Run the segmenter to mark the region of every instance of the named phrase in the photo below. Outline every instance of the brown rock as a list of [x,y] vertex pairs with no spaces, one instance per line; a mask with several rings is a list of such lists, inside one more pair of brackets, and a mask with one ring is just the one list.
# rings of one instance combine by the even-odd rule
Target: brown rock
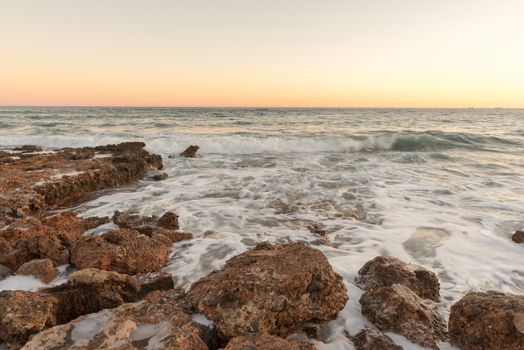
[[12,150],[16,151],[20,151],[24,153],[35,152],[41,152],[42,150],[42,148],[38,146],[32,145],[22,145],[24,146],[16,147]]
[[[2,176],[0,180],[0,191],[3,195],[0,199],[0,227],[6,226],[16,220],[29,216],[40,216],[51,208],[70,206],[84,199],[88,196],[97,191],[124,185],[135,181],[143,177],[153,168],[161,169],[162,161],[160,156],[150,154],[143,149],[144,143],[123,143],[118,145],[111,145],[92,148],[66,149],[44,153],[24,153],[17,159],[2,156],[5,152],[0,155],[4,165],[9,160],[8,165],[2,166]],[[95,157],[96,153],[108,153],[110,157]],[[30,150],[28,145],[23,150]]]
[[452,306],[449,321],[449,331],[452,343],[464,350],[482,349],[487,350],[503,350],[524,349],[524,296],[491,292],[485,293],[470,293],[464,297]]
[[164,180],[168,178],[168,174],[164,172],[160,172],[162,173],[157,173],[150,176],[151,179],[155,181],[160,181]]
[[75,347],[92,350],[97,349],[107,349],[118,344],[118,349],[141,349],[152,348],[160,350],[177,349],[200,350],[207,350],[208,348],[200,336],[200,327],[191,321],[191,316],[183,311],[183,292],[168,291],[151,293],[142,301],[135,303],[125,304],[113,309],[81,317],[69,323],[46,330],[34,336],[22,349],[27,350],[65,349]]
[[40,279],[43,283],[48,283],[56,277],[58,273],[54,266],[53,261],[49,259],[35,259],[23,264],[16,272],[19,275],[27,275],[34,276]]
[[373,288],[398,284],[405,285],[422,298],[438,301],[439,297],[439,283],[438,279],[434,273],[418,265],[406,263],[396,258],[382,256],[378,256],[367,262],[359,271],[356,281],[359,286],[366,290]]
[[411,341],[422,346],[437,349],[437,342],[442,340],[447,340],[447,331],[445,322],[442,319],[431,307],[425,300],[421,298],[406,286],[398,284],[384,287],[379,287],[367,290],[361,297],[360,302],[362,309],[362,314],[377,326],[381,331],[392,331],[402,335]]
[[180,156],[186,157],[190,157],[192,158],[196,157],[196,154],[199,149],[199,146],[197,145],[190,145],[187,149],[180,154]]
[[301,243],[296,243],[278,246],[265,243],[252,250],[230,259],[222,269],[214,272],[195,283],[189,290],[187,299],[191,306],[213,321],[222,338],[229,339],[242,335],[263,334],[271,334],[285,336],[299,329],[308,321],[322,322],[334,319],[345,305],[348,298],[346,289],[341,277],[333,271],[326,258],[322,253]]
[[[13,271],[11,269],[4,265],[0,264],[0,280],[1,280],[9,276],[13,275]],[[0,253],[1,255],[1,251]]]
[[242,336],[233,338],[228,344],[225,350],[295,350],[313,350],[316,348],[310,343],[298,340],[287,340],[271,335],[262,335],[258,336]]
[[71,250],[72,254],[70,261],[80,269],[89,268],[97,268],[103,270],[107,270],[116,271],[121,273],[132,274],[156,271],[163,267],[168,257],[168,253],[171,246],[171,241],[165,236],[161,234],[155,235],[151,238],[145,235],[139,234],[136,230],[122,229],[116,229],[105,233],[101,236],[85,236],[78,240]]
[[524,243],[524,230],[520,231],[521,230],[517,231],[512,235],[512,240],[517,243]]
[[23,291],[2,291],[0,294],[0,318],[1,322],[0,333],[0,343],[4,342],[15,344],[26,339],[32,334],[36,333],[46,328],[54,326],[57,322],[56,317],[58,306],[58,300],[48,295]]
[[112,220],[117,225],[121,228],[130,229],[137,229],[144,226],[154,226],[159,218],[155,216],[142,216],[125,212],[115,211]]
[[140,284],[140,295],[144,296],[149,293],[156,290],[168,290],[174,288],[174,282],[172,277],[169,273],[161,271],[162,272],[154,272],[142,274],[136,276],[139,284]]
[[180,226],[179,225],[178,219],[178,215],[172,212],[166,212],[160,217],[156,223],[156,226],[159,227],[172,230],[179,230]]
[[357,350],[402,350],[403,347],[395,344],[391,339],[378,330],[374,329],[366,328],[361,331],[352,338],[354,345]]

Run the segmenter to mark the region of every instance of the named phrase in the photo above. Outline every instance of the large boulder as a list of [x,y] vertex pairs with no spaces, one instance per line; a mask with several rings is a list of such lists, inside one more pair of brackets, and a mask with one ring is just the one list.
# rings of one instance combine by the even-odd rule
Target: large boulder
[[162,268],[167,260],[169,251],[172,243],[170,239],[163,235],[159,234],[149,237],[134,230],[126,229],[115,229],[107,232],[101,236],[85,236],[78,240],[71,250],[72,254],[70,261],[80,269],[89,268],[116,271],[121,273],[132,274],[156,271]]
[[449,321],[449,330],[451,342],[463,350],[483,349],[488,350],[505,350],[524,349],[524,296],[520,295],[505,294],[496,292],[488,292],[484,293],[470,293],[464,297],[452,306]]
[[57,314],[59,306],[58,299],[46,294],[23,291],[2,291],[0,294],[0,320],[1,324],[0,331],[0,343],[12,344],[13,348],[18,344],[26,339],[31,335],[39,332],[44,329],[51,327],[57,324]]
[[286,340],[275,336],[267,335],[262,335],[258,336],[241,336],[232,339],[224,350],[295,350],[313,350],[316,348],[310,343],[298,340]]
[[213,321],[221,337],[227,339],[245,335],[266,334],[285,336],[298,329],[308,322],[322,322],[335,319],[348,300],[347,290],[341,277],[333,271],[325,256],[319,251],[301,243],[295,243],[283,245],[272,245],[265,243],[252,250],[231,258],[222,269],[212,273],[193,284],[188,293],[187,300],[193,308]]
[[184,311],[183,293],[172,291],[167,292],[155,292],[150,294],[142,301],[135,303],[125,304],[113,309],[81,317],[65,325],[57,326],[39,333],[33,337],[22,349],[27,350],[35,350],[79,348],[92,350],[114,348],[117,344],[119,349],[149,349],[166,350],[171,349],[208,350],[207,346],[201,337],[202,333],[201,326],[192,322],[191,316]]
[[23,264],[16,272],[19,275],[27,275],[36,277],[45,283],[48,283],[56,277],[58,273],[54,266],[53,261],[49,259],[35,259]]
[[447,340],[447,330],[445,322],[433,309],[428,302],[416,295],[412,290],[405,286],[400,284],[392,284],[394,285],[383,287],[379,287],[367,290],[361,297],[360,302],[362,309],[362,314],[378,327],[381,331],[392,331],[402,335],[411,341],[422,346],[430,348],[437,349],[437,342]]
[[403,347],[395,344],[392,340],[377,329],[366,328],[361,331],[351,338],[355,346],[356,350],[403,350]]
[[394,284],[402,284],[409,288],[422,298],[438,301],[439,297],[439,283],[438,279],[434,273],[418,265],[406,263],[396,258],[383,256],[378,256],[369,261],[358,271],[357,284],[365,290],[378,287],[386,286],[390,286]]

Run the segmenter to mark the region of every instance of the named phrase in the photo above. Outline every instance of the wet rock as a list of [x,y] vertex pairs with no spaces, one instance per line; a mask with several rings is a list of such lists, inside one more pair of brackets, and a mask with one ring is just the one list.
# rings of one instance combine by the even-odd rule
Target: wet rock
[[180,154],[180,156],[193,158],[196,157],[196,154],[199,149],[199,146],[197,145],[190,145],[189,147]]
[[328,233],[323,227],[321,224],[315,222],[309,225],[308,226],[308,230],[312,233],[316,234],[322,237],[325,237]]
[[470,293],[464,297],[452,306],[449,321],[449,330],[451,342],[463,350],[483,349],[490,350],[501,350],[524,349],[524,296],[491,292],[484,293]]
[[316,348],[310,343],[298,340],[287,340],[271,335],[263,335],[259,336],[242,336],[234,338],[229,342],[225,350],[299,350],[313,350]]
[[149,293],[156,290],[168,290],[174,288],[174,282],[171,274],[161,271],[160,272],[156,272],[141,274],[136,276],[140,287],[140,297],[144,296]]
[[38,146],[32,145],[22,145],[24,146],[17,147],[12,150],[16,151],[20,151],[24,153],[29,152],[41,152],[42,150],[42,148]]
[[381,331],[392,331],[402,335],[411,341],[422,346],[430,348],[437,349],[437,342],[442,341],[447,339],[447,330],[445,322],[442,319],[432,308],[429,303],[415,294],[412,290],[405,286],[400,284],[394,284],[390,286],[373,288],[366,291],[362,296],[360,302],[362,309],[362,314],[377,326]]
[[356,281],[359,286],[366,290],[373,288],[398,284],[405,285],[422,298],[438,301],[439,297],[439,289],[440,287],[438,279],[434,273],[418,265],[406,263],[396,258],[383,256],[378,256],[367,262],[359,271]]
[[156,223],[156,226],[161,227],[166,229],[177,230],[179,229],[178,215],[172,212],[167,212],[161,216]]
[[524,230],[520,231],[516,231],[512,236],[512,240],[517,243],[524,243]]
[[43,283],[48,283],[56,277],[58,273],[54,266],[53,261],[49,259],[35,259],[30,261],[23,264],[16,272],[19,275],[28,275],[36,277],[40,279]]
[[150,294],[142,301],[135,303],[125,304],[110,310],[104,310],[98,313],[80,317],[69,323],[46,330],[34,336],[22,349],[29,350],[63,349],[77,347],[85,349],[108,349],[118,344],[118,349],[181,349],[208,350],[207,346],[200,337],[200,327],[193,323],[190,315],[184,312],[183,292],[177,291],[155,292]]
[[1,280],[9,276],[13,275],[14,272],[8,267],[4,265],[0,264],[0,280]]
[[164,172],[159,172],[161,173],[152,174],[150,177],[151,180],[156,181],[160,181],[164,180],[168,178],[168,174]]
[[117,225],[122,228],[129,229],[137,229],[144,226],[155,226],[155,225],[159,217],[152,215],[154,216],[143,216],[126,212],[115,211],[115,212],[112,218],[113,222]]
[[15,349],[17,344],[23,341],[33,334],[57,324],[56,316],[58,308],[58,300],[51,296],[37,293],[22,291],[4,291],[0,293],[0,318],[1,322],[0,333],[0,343],[4,342],[11,345]]
[[187,300],[192,307],[213,321],[222,338],[229,339],[242,335],[263,334],[270,334],[285,336],[299,329],[307,322],[322,322],[334,319],[345,305],[348,298],[346,288],[340,276],[333,271],[326,258],[321,252],[301,243],[282,245],[272,245],[264,242],[255,249],[241,254],[229,260],[223,268],[208,275],[192,285],[188,293]]
[[78,240],[72,248],[71,262],[80,269],[91,268],[95,268],[103,270],[109,270],[129,274],[142,273],[156,271],[163,267],[168,257],[168,253],[172,243],[169,238],[161,234],[155,235],[151,238],[134,230],[126,229],[115,229],[107,232],[100,236],[85,236]]
[[51,259],[56,266],[70,263],[70,256],[69,249],[73,243],[87,231],[104,223],[108,222],[109,218],[100,218],[96,217],[86,218],[80,218],[75,214],[68,211],[39,220],[32,218],[27,218],[14,223],[4,230],[0,232],[0,263],[17,270],[24,263],[34,259]]
[[315,339],[324,343],[326,343],[328,336],[325,331],[324,333],[321,328],[317,325],[307,325],[302,328],[302,331],[306,334],[308,338],[313,339]]
[[[9,157],[9,162],[2,166],[2,178],[0,178],[0,191],[3,195],[0,199],[0,227],[6,226],[16,220],[29,216],[40,216],[49,209],[74,205],[96,191],[121,186],[135,181],[143,177],[152,169],[161,169],[162,161],[160,156],[150,154],[143,149],[144,143],[123,143],[118,145],[111,145],[92,148],[67,149],[48,152],[22,153],[24,157]],[[96,154],[102,152],[107,153],[108,157],[97,157]]]
[[403,347],[395,344],[392,340],[377,329],[372,329],[366,328],[361,331],[352,338],[352,340],[357,350],[402,350]]

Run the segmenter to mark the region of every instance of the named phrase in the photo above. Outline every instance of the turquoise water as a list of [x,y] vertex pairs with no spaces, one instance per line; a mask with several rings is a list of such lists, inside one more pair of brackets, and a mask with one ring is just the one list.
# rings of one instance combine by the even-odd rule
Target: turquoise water
[[[182,229],[193,232],[195,239],[174,247],[168,268],[178,285],[185,287],[224,263],[227,259],[265,240],[276,242],[303,241],[316,244],[317,237],[306,228],[314,222],[328,230],[330,244],[315,246],[326,254],[334,267],[344,278],[350,290],[350,301],[340,318],[332,323],[333,341],[330,348],[351,348],[343,336],[344,329],[352,334],[368,322],[359,315],[358,296],[361,292],[353,283],[355,275],[364,262],[382,253],[426,266],[438,274],[442,290],[441,312],[446,318],[450,305],[467,292],[492,289],[524,294],[524,246],[511,242],[510,235],[524,225],[524,110],[485,110],[469,109],[455,110],[319,109],[182,109],[160,108],[30,108],[0,107],[0,146],[9,147],[26,144],[35,144],[50,148],[68,146],[86,146],[135,140],[145,141],[148,149],[163,156],[168,179],[160,182],[142,181],[136,185],[103,196],[75,208],[82,215],[111,215],[114,210],[134,209],[143,214],[160,214],[169,209],[180,214]],[[201,156],[194,160],[175,156],[190,144],[199,144]]]

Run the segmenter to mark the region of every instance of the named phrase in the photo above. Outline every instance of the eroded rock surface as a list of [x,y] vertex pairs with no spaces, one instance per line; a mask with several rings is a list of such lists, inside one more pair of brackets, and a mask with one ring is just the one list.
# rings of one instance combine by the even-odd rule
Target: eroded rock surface
[[73,244],[87,231],[109,221],[109,218],[100,218],[96,217],[82,218],[71,212],[62,212],[62,213],[44,218],[41,220],[34,218],[28,218],[15,222],[6,229],[0,232],[0,263],[5,265],[12,269],[18,269],[21,265],[34,259],[49,259],[56,266],[70,263],[70,254],[69,250]]
[[151,293],[143,300],[137,303],[125,304],[113,309],[81,317],[67,324],[51,328],[34,336],[22,349],[27,350],[65,349],[70,348],[93,349],[106,349],[111,348],[118,344],[118,349],[173,349],[208,350],[207,344],[201,339],[201,327],[193,322],[190,315],[184,311],[183,292],[168,291]]
[[403,350],[403,347],[395,344],[390,338],[385,335],[380,331],[376,329],[367,328],[362,330],[353,337],[352,336],[352,340],[357,350]]
[[286,340],[275,336],[267,335],[262,335],[260,336],[242,336],[234,338],[229,342],[225,350],[296,350],[313,350],[316,348],[310,343],[298,340]]
[[33,276],[39,279],[44,283],[48,283],[56,277],[58,274],[51,259],[35,259],[30,261],[23,264],[16,272],[19,275],[26,275]]
[[409,288],[422,298],[438,301],[439,297],[439,289],[440,287],[438,279],[434,273],[418,265],[406,263],[396,258],[383,256],[378,256],[367,262],[359,271],[356,281],[359,286],[365,290],[378,287],[389,286],[395,284],[401,284]]
[[79,239],[71,249],[71,262],[80,269],[89,268],[116,271],[121,273],[132,274],[156,271],[163,267],[168,257],[168,252],[171,247],[172,242],[169,238],[162,234],[156,234],[151,237],[141,234],[137,231],[129,229],[115,229],[107,232],[100,236],[84,236]]
[[474,293],[468,294],[451,307],[449,322],[449,330],[451,342],[463,350],[471,350],[475,349],[496,350],[524,349],[524,296],[491,292],[485,293]]
[[405,286],[400,284],[394,284],[390,286],[373,288],[366,291],[361,297],[360,302],[362,309],[362,314],[378,327],[381,331],[392,331],[402,335],[411,341],[422,346],[430,348],[437,349],[437,342],[447,340],[447,328],[445,323],[442,318],[438,315],[428,302],[416,295],[412,290]]
[[82,200],[94,192],[127,184],[142,178],[150,169],[162,169],[162,161],[160,156],[150,154],[144,150],[145,144],[140,142],[127,142],[115,145],[79,148],[68,148],[46,152],[28,152],[30,146],[17,150],[13,150],[14,153],[4,151],[0,152],[0,163],[2,170],[0,177],[0,191],[3,195],[0,199],[0,228],[16,220],[28,216],[40,216],[49,209],[58,207],[69,206]]
[[191,306],[214,322],[222,338],[229,339],[242,335],[267,334],[285,336],[300,328],[307,322],[322,322],[334,319],[345,305],[348,298],[347,291],[341,277],[333,271],[326,258],[322,253],[301,243],[295,243],[284,245],[272,245],[265,243],[252,250],[239,255],[229,260],[223,268],[208,275],[197,282],[190,288],[187,299]]

